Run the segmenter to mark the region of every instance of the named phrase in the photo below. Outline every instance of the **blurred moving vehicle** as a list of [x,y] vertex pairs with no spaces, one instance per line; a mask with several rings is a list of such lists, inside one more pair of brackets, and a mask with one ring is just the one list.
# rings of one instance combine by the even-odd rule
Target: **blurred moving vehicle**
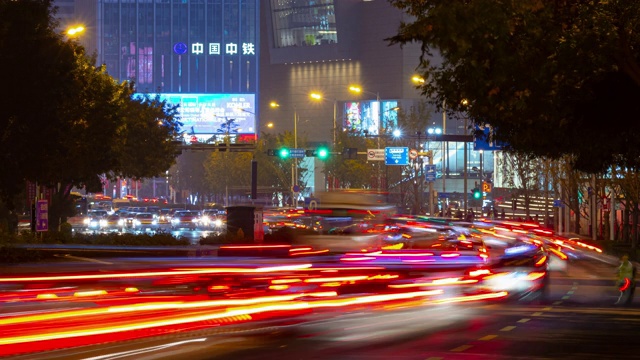
[[200,214],[196,211],[186,210],[180,210],[175,212],[172,216],[171,221],[171,229],[175,230],[184,228],[194,230],[198,229],[198,223],[200,218]]

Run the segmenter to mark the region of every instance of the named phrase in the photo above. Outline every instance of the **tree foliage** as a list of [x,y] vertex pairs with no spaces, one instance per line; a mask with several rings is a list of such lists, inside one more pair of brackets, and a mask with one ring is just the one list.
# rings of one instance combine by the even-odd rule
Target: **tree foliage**
[[[574,167],[587,172],[603,172],[613,164],[635,168],[640,167],[640,123],[634,118],[640,109],[640,52],[638,28],[640,24],[640,3],[626,0],[593,1],[575,0],[548,1],[536,0],[454,0],[389,0],[392,4],[412,15],[412,20],[402,24],[397,35],[389,39],[392,44],[421,43],[423,54],[419,69],[426,80],[422,86],[423,93],[439,105],[445,101],[450,111],[467,111],[475,123],[488,123],[496,129],[496,138],[509,144],[513,150],[553,158],[569,155]],[[468,100],[468,108],[461,105],[462,99]]]
[[[0,0],[0,76],[5,84],[0,90],[0,160],[2,167],[0,177],[0,195],[7,201],[25,185],[25,180],[48,186],[57,192],[53,201],[65,202],[72,186],[100,187],[99,175],[106,174],[111,177],[124,176],[138,179],[158,175],[168,169],[175,160],[173,140],[178,133],[179,123],[176,118],[176,109],[157,98],[142,96],[134,98],[135,86],[131,83],[118,83],[101,67],[94,66],[95,59],[89,58],[77,41],[67,38],[58,32],[51,0],[20,1]],[[53,209],[66,207],[61,204]]]

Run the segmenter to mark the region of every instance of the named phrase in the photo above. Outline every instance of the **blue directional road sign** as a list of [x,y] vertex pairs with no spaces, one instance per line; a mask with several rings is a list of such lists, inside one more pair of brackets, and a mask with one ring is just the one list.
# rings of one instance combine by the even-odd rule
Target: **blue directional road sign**
[[409,147],[385,147],[385,165],[409,165]]
[[501,150],[505,147],[505,143],[495,141],[493,138],[494,137],[493,130],[489,126],[485,126],[481,127],[477,125],[475,129],[474,142],[474,150],[477,151],[481,150],[486,151],[490,151]]
[[434,182],[436,179],[436,165],[434,165],[428,164],[430,165],[425,165],[425,180],[428,182]]
[[290,149],[290,157],[293,158],[304,158],[305,156],[305,149],[297,148],[294,148]]

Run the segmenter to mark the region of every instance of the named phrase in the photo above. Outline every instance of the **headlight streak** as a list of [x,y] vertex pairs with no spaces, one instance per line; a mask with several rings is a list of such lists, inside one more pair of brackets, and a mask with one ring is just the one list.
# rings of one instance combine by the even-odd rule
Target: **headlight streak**
[[189,302],[143,303],[139,304],[115,306],[104,308],[95,308],[34,315],[12,318],[0,319],[0,325],[8,325],[31,322],[57,320],[74,317],[102,315],[112,313],[121,313],[147,311],[191,309],[198,308],[229,306],[247,306],[262,303],[282,301],[291,301],[301,297],[321,297],[334,296],[338,295],[334,291],[322,292],[301,293],[284,295],[271,296],[247,299],[214,300]]
[[[442,294],[443,290],[432,290],[403,293],[372,295],[348,298],[324,300],[275,303],[271,303],[242,307],[226,309],[220,312],[203,315],[194,315],[171,319],[142,321],[137,323],[106,326],[93,329],[87,329],[60,331],[51,331],[47,333],[0,338],[0,345],[8,345],[39,341],[58,340],[84,336],[102,335],[127,331],[140,330],[160,327],[177,325],[236,317],[240,320],[251,320],[251,315],[270,312],[308,310],[315,308],[326,308],[347,306],[399,300],[403,300]],[[335,296],[336,292],[327,292]]]
[[254,272],[261,273],[275,271],[286,271],[306,269],[311,268],[312,264],[300,264],[296,265],[276,266],[260,268],[213,268],[174,269],[166,271],[123,273],[99,274],[67,275],[42,276],[26,277],[22,277],[0,278],[0,283],[15,282],[55,281],[78,280],[112,279],[125,278],[138,278],[182,275],[205,274],[232,273],[250,273]]

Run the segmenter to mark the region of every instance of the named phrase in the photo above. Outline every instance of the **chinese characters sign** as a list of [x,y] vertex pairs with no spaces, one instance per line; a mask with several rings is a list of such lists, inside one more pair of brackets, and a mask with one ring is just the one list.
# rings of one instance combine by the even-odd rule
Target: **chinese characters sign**
[[[256,55],[255,50],[255,43],[245,43],[239,44],[231,42],[226,44],[216,43],[210,43],[206,44],[206,53],[209,55],[223,55],[223,51],[225,55],[235,55],[239,54],[246,55]],[[190,53],[194,55],[200,55],[205,54],[205,43],[196,42],[191,44]],[[188,45],[184,43],[180,42],[175,44],[174,45],[174,52],[179,55],[187,54]]]

